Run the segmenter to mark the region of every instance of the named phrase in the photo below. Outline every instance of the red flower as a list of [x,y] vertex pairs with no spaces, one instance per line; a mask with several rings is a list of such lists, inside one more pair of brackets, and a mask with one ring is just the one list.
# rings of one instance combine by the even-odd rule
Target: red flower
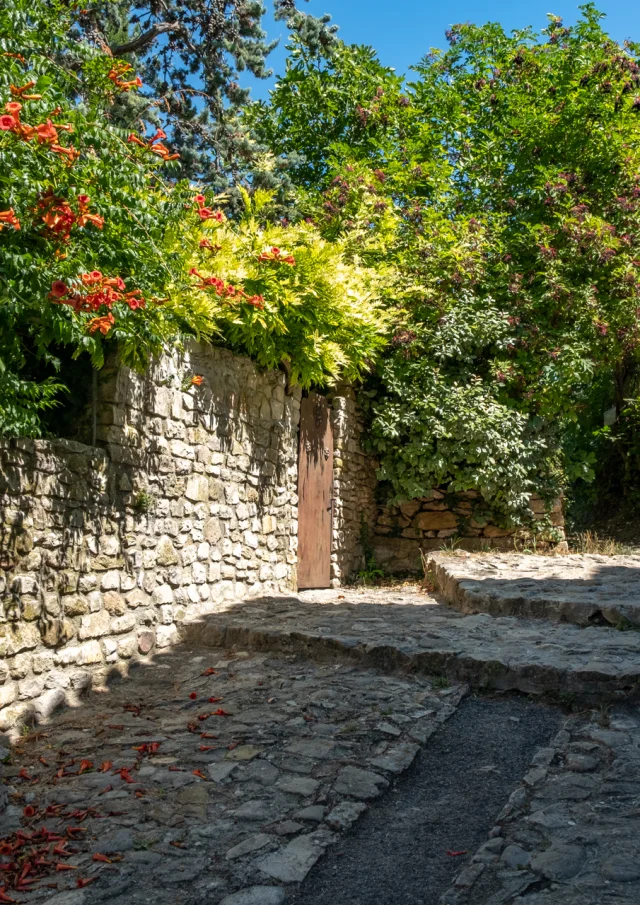
[[[202,385],[204,379],[203,376],[199,375],[194,375],[191,380],[191,384],[198,387]],[[192,693],[191,697],[195,698],[195,693]]]
[[50,143],[57,142],[58,138],[58,132],[49,118],[45,124],[41,124],[36,127],[36,131],[39,143]]
[[12,116],[8,114],[0,115],[0,130],[7,131],[12,131],[17,127],[18,123],[16,119]]
[[194,197],[194,201],[199,205],[203,205],[204,204],[206,200],[204,195],[202,194],[198,194]]
[[222,211],[213,211],[212,209],[205,207],[200,207],[198,214],[202,220],[207,220],[214,219],[219,222],[223,222],[224,218]]
[[50,145],[50,149],[55,153],[63,155],[68,158],[70,163],[74,160],[73,159],[79,156],[79,152],[75,148],[71,147],[67,148],[55,143]]
[[19,113],[22,108],[22,104],[18,102],[10,102],[5,105],[5,109],[8,113],[17,118],[19,118]]
[[89,273],[85,273],[81,275],[81,279],[84,285],[90,285],[101,282],[103,278],[102,273],[96,270]]
[[14,212],[13,208],[6,211],[0,211],[0,232],[5,225],[11,225],[16,231],[21,229],[20,223]]
[[82,195],[78,195],[78,203],[83,206],[87,205],[88,204],[90,200],[89,196],[85,194],[80,194]]
[[97,229],[102,229],[104,224],[104,219],[100,215],[87,213],[82,213],[78,218],[78,226],[83,227],[88,223],[92,223]]
[[104,316],[94,318],[88,322],[88,332],[93,335],[95,332],[99,331],[102,335],[106,335],[114,324],[115,320],[114,316],[110,313]]
[[50,295],[56,298],[61,298],[67,294],[69,290],[65,283],[60,280],[56,280],[52,283]]

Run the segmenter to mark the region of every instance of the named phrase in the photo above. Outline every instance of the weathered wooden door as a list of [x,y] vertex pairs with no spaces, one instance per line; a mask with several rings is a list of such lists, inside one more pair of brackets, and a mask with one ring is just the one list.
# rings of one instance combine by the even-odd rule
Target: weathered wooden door
[[328,588],[330,584],[330,567],[332,527],[333,440],[329,404],[323,396],[312,393],[301,401],[298,491],[298,588]]

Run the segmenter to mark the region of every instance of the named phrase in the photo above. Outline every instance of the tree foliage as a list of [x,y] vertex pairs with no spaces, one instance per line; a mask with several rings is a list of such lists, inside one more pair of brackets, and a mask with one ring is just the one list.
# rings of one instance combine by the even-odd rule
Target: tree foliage
[[[128,64],[70,36],[72,19],[65,2],[14,0],[0,10],[0,371],[0,434],[36,434],[43,428],[39,413],[55,404],[68,379],[68,355],[89,357],[94,368],[102,365],[108,347],[117,347],[121,362],[141,370],[152,356],[178,344],[185,334],[225,343],[270,367],[283,365],[293,382],[321,384],[343,373],[354,376],[362,372],[380,344],[384,322],[371,301],[379,283],[338,243],[327,243],[309,226],[269,226],[250,216],[232,226],[219,206],[224,199],[179,177],[182,161],[162,130],[144,137],[111,124],[109,115],[118,99],[139,91],[143,83]],[[293,263],[280,262],[275,243],[288,249]]]
[[[111,113],[115,121],[128,128],[142,123],[152,128],[162,125],[181,155],[184,175],[207,182],[217,192],[244,178],[259,154],[259,149],[238,125],[237,113],[249,99],[249,91],[238,83],[241,74],[247,72],[260,79],[269,76],[268,56],[278,42],[269,42],[261,24],[266,9],[258,0],[120,0],[96,0],[78,13],[76,29],[83,40],[104,51],[131,63],[145,83],[140,92],[122,97]],[[273,0],[273,12],[304,45],[316,50],[331,46],[336,28],[329,24],[330,16],[316,18],[297,8],[294,0]]]
[[326,60],[300,53],[273,93],[271,107],[259,110],[259,129],[278,153],[287,153],[287,134],[304,133],[306,112],[313,106],[316,124],[336,106],[332,84],[350,81],[349,109],[340,113],[341,128],[328,148],[311,127],[297,144],[306,149],[304,162],[294,158],[291,165],[308,174],[304,205],[326,234],[350,234],[372,260],[393,262],[400,277],[388,299],[397,321],[394,340],[379,369],[377,385],[370,387],[372,442],[395,497],[416,495],[438,482],[462,489],[479,486],[505,518],[520,518],[527,492],[534,487],[557,488],[570,479],[592,476],[594,430],[607,404],[621,407],[638,390],[640,290],[640,74],[638,45],[619,46],[603,31],[600,14],[588,3],[578,23],[569,29],[554,15],[540,36],[528,29],[507,35],[498,24],[454,26],[448,34],[449,50],[430,52],[416,68],[412,81],[403,85],[366,50],[343,46]]

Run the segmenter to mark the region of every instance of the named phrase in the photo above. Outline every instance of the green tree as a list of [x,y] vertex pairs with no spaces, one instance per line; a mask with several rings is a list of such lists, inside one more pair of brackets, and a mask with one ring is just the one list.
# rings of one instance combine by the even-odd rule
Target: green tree
[[[76,33],[86,42],[133,65],[145,84],[139,93],[122,96],[111,114],[115,121],[128,128],[143,122],[151,128],[162,126],[181,155],[184,175],[205,181],[218,192],[236,183],[251,169],[260,151],[237,123],[237,113],[249,99],[249,90],[239,84],[240,75],[245,71],[260,79],[270,75],[267,59],[278,42],[269,42],[261,24],[266,10],[259,0],[96,0],[76,15]],[[310,49],[327,48],[334,42],[335,26],[331,25],[329,16],[316,18],[297,8],[295,0],[273,0],[274,15]]]
[[268,193],[242,191],[249,210],[230,223],[219,206],[224,199],[181,178],[181,154],[169,146],[163,130],[144,138],[109,121],[115,100],[138,92],[144,84],[127,63],[69,35],[72,18],[63,0],[13,0],[0,14],[0,435],[37,434],[43,430],[42,412],[58,401],[65,388],[81,398],[86,380],[73,371],[73,359],[100,368],[108,349],[117,353],[124,364],[142,370],[151,356],[176,346],[186,334],[217,341],[255,358],[262,366],[285,368],[292,384],[323,384],[341,375],[360,375],[382,344],[386,320],[375,307],[380,278],[359,264],[340,242],[327,242],[309,225],[270,224],[260,209],[270,202]]
[[[505,518],[521,518],[526,495],[534,487],[557,488],[570,479],[592,475],[592,432],[604,405],[618,404],[638,390],[640,287],[640,74],[637,44],[619,45],[607,36],[594,5],[587,4],[577,25],[569,29],[554,15],[540,36],[528,29],[507,35],[498,24],[454,26],[448,34],[449,50],[432,52],[416,67],[414,80],[402,87],[379,66],[380,98],[396,97],[393,115],[386,113],[373,132],[355,127],[360,113],[371,105],[370,75],[377,62],[362,49],[342,47],[323,61],[302,54],[291,64],[272,96],[272,107],[260,111],[262,132],[282,154],[288,129],[304,131],[304,109],[332,110],[334,86],[348,79],[353,86],[347,110],[340,111],[339,122],[352,124],[347,142],[327,130],[334,142],[327,149],[310,128],[300,141],[309,173],[303,204],[325,231],[345,231],[371,255],[396,265],[399,278],[388,300],[396,316],[396,335],[370,392],[372,443],[381,458],[381,472],[396,497],[418,495],[437,482],[461,489],[478,486]],[[319,179],[322,195],[313,190],[312,179]]]

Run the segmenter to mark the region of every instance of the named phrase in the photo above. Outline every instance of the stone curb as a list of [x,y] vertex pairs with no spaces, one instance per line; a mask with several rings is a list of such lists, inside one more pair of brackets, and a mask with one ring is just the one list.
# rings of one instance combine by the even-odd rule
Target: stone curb
[[178,628],[181,639],[188,643],[214,647],[293,652],[318,659],[346,657],[364,667],[373,667],[387,672],[404,671],[442,676],[453,682],[460,682],[482,690],[516,691],[528,694],[546,694],[554,701],[563,700],[563,696],[572,701],[595,702],[628,700],[640,697],[640,662],[630,670],[616,670],[611,662],[594,659],[587,664],[572,669],[568,663],[563,667],[515,660],[503,661],[487,655],[480,643],[476,653],[452,649],[450,642],[443,638],[442,650],[421,650],[403,649],[400,643],[385,643],[367,642],[356,637],[302,630],[292,631],[280,630],[236,622],[225,613],[202,620],[182,623]]

